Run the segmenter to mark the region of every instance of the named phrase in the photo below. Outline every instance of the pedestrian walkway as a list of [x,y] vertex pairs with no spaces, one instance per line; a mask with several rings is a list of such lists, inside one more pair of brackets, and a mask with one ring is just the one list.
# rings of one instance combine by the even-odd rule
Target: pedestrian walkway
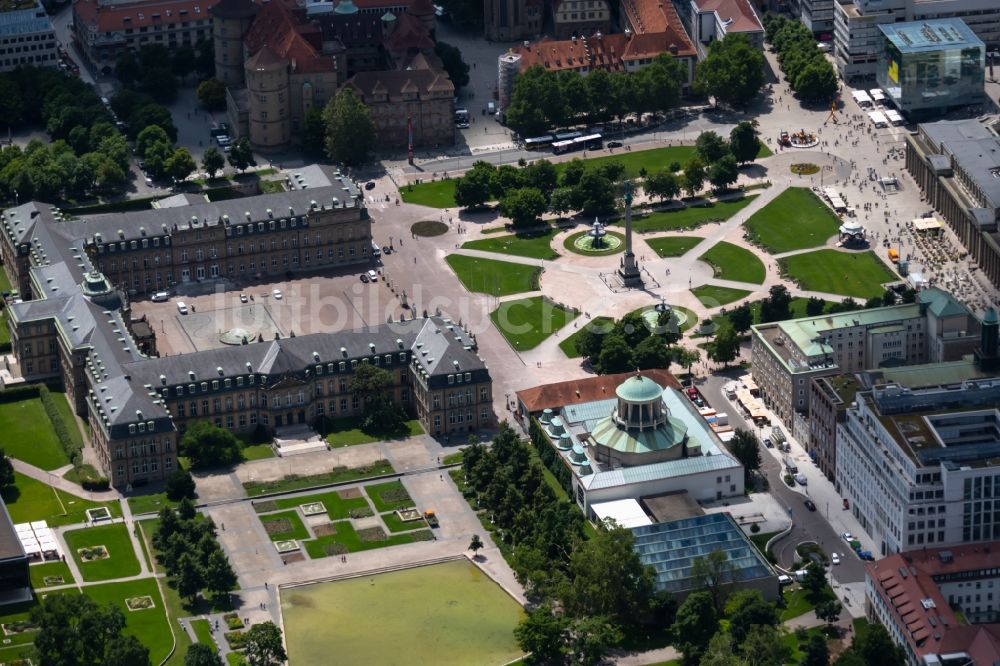
[[62,475],[72,467],[67,465],[57,470],[47,471],[15,458],[10,458],[15,471],[77,497],[97,502],[105,502],[118,500],[122,498],[121,494],[117,491],[112,489],[107,491],[87,491],[76,484],[63,478]]

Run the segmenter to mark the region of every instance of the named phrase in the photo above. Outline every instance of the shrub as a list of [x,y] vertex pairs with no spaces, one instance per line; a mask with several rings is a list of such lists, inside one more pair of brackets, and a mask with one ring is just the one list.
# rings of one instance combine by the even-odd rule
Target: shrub
[[38,394],[47,415],[53,426],[54,431],[61,446],[74,466],[79,469],[81,448],[70,436],[68,428],[57,408],[48,387],[41,385],[38,389]]
[[755,533],[753,534],[759,533],[761,528],[760,527],[757,523],[753,523],[750,528],[751,533]]

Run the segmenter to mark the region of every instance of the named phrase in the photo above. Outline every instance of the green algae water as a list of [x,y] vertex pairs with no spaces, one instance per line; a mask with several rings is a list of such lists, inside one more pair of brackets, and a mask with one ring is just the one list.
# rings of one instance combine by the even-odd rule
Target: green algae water
[[283,590],[281,596],[283,619],[290,666],[326,666],[330,664],[376,666],[431,664],[438,666],[498,666],[522,656],[512,632],[523,615],[520,605],[473,564],[463,560],[332,582],[320,583]]

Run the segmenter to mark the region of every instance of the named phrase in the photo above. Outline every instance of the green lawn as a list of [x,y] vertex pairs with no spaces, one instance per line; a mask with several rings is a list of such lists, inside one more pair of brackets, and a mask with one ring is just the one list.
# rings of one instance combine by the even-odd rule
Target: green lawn
[[710,264],[713,268],[715,277],[719,279],[762,284],[766,276],[766,270],[762,261],[751,251],[736,245],[723,241],[717,244],[699,257],[700,260]]
[[530,298],[504,302],[490,315],[493,322],[516,351],[525,351],[535,347],[557,330],[565,326],[576,317],[578,313],[564,308],[543,297],[539,296]]
[[367,502],[363,496],[349,499],[342,499],[336,491],[326,493],[278,499],[273,502],[277,509],[295,508],[303,504],[318,502],[322,503],[326,509],[330,520],[341,520],[351,517],[352,510],[366,509],[370,510]]
[[839,231],[840,221],[835,213],[808,188],[790,187],[749,218],[745,224],[750,240],[769,252],[775,254],[822,245]]
[[385,460],[380,460],[368,465],[356,468],[338,467],[325,473],[306,476],[294,475],[271,481],[247,481],[242,484],[248,496],[252,497],[270,493],[288,492],[310,488],[352,481],[390,474],[394,471],[390,463]]
[[779,267],[804,290],[836,294],[866,299],[882,295],[885,290],[882,284],[899,279],[872,251],[857,253],[842,252],[831,248],[790,256],[779,260]]
[[376,509],[380,514],[402,508],[413,507],[414,502],[400,480],[364,486],[364,491],[371,500]]
[[52,470],[69,464],[69,459],[60,445],[52,425],[41,403],[41,399],[36,397],[9,403],[0,404],[0,430],[3,434],[3,445],[6,454],[45,470]]
[[228,666],[246,666],[248,663],[243,653],[237,652],[227,652],[226,657]]
[[576,342],[586,329],[605,334],[609,332],[613,329],[614,319],[610,317],[599,316],[593,318],[571,335],[558,344],[560,348],[568,358],[577,358],[583,356],[577,349]]
[[[64,534],[67,546],[71,555],[75,560],[85,581],[101,581],[140,574],[140,566],[135,554],[126,526],[122,524],[111,524],[70,531]],[[97,546],[102,544],[110,555],[106,558],[85,563],[77,549]]]
[[80,429],[77,425],[76,418],[65,392],[59,391],[51,391],[51,396],[58,412],[66,426],[70,438],[75,445],[82,448],[84,444]]
[[453,254],[446,257],[446,261],[468,291],[498,296],[539,290],[539,279],[542,271],[541,267]]
[[403,521],[394,513],[385,513],[380,516],[388,531],[392,533],[411,531],[417,529],[426,528],[427,524],[424,520],[420,519],[412,521]]
[[[36,589],[67,584],[73,584],[75,581],[68,565],[63,562],[47,562],[33,565],[32,565],[29,570],[32,587]],[[63,582],[46,583],[45,577],[62,577]]]
[[347,417],[326,421],[327,433],[325,439],[331,448],[340,448],[357,445],[423,434],[419,421],[415,419],[404,422],[402,430],[397,433],[387,434],[367,433],[361,430],[362,417]]
[[731,303],[742,299],[749,295],[752,291],[712,285],[704,285],[691,289],[691,291],[705,307],[712,308]]
[[400,189],[400,195],[403,202],[438,208],[448,208],[456,206],[455,197],[455,179],[442,180],[425,182],[413,185],[408,185]]
[[429,529],[388,535],[385,540],[371,541],[362,541],[358,534],[350,523],[346,521],[334,523],[337,533],[306,541],[302,543],[311,559],[322,558],[334,553],[327,553],[326,547],[335,544],[339,544],[339,550],[350,553],[415,542],[416,541],[433,539],[433,535]]
[[253,445],[246,445],[242,446],[241,450],[244,460],[249,461],[271,458],[275,457],[274,451],[270,444],[257,444]]
[[[291,510],[278,513],[261,516],[260,519],[272,541],[291,540],[302,540],[310,538],[310,533],[309,533],[297,511]],[[288,522],[286,528],[279,531],[274,530],[278,528],[275,526],[269,528],[270,524]]]
[[667,237],[648,239],[644,242],[661,258],[676,257],[681,257],[704,240],[704,238],[692,236],[674,236],[672,237]]
[[806,591],[799,586],[795,586],[794,591],[786,587],[783,593],[785,601],[786,608],[780,610],[780,618],[783,622],[800,616],[812,610],[815,606],[806,598]]
[[[638,178],[642,169],[651,172],[668,166],[675,161],[683,164],[695,154],[695,146],[672,146],[645,150],[635,150],[627,152],[617,152],[613,154],[596,158],[584,160],[588,168],[598,168],[604,164],[616,162],[624,165],[626,177]],[[556,171],[561,173],[569,162],[555,163]]]
[[151,540],[159,525],[159,518],[138,521],[134,524],[139,528],[139,536],[144,553],[148,560],[151,570],[155,573],[163,573],[165,570],[156,557],[155,550],[152,546]]
[[805,641],[800,642],[794,633],[790,632],[782,636],[782,642],[790,649],[790,653],[785,663],[798,665],[802,662],[806,650],[812,635],[815,634],[825,635],[822,627],[812,627],[807,630],[807,636]]
[[212,647],[216,647],[212,634],[210,623],[207,619],[199,619],[195,620],[191,620],[190,624],[197,638],[197,642]]
[[45,520],[50,527],[64,526],[87,521],[85,511],[90,508],[107,507],[113,517],[121,517],[121,507],[118,501],[103,503],[83,499],[60,490],[55,489],[40,481],[15,472],[15,487],[5,492],[3,496],[12,519],[16,523]]
[[522,234],[498,236],[471,241],[462,244],[461,248],[546,260],[557,259],[560,255],[551,248],[551,240],[560,230],[551,228],[544,231],[528,234]]
[[[563,247],[568,251],[583,256],[606,256],[625,251],[625,238],[622,233],[607,231],[605,235],[606,242],[603,249],[599,249],[589,250],[581,249],[576,246],[577,241],[589,235],[591,231],[581,231],[572,234],[566,237],[563,242]],[[617,240],[617,244],[609,245]]]
[[[84,593],[102,605],[110,603],[119,607],[124,613],[126,624],[125,633],[134,635],[150,650],[150,662],[157,665],[166,658],[173,644],[173,638],[164,603],[155,579],[151,578],[143,578],[132,581],[90,586],[84,587]],[[130,612],[124,601],[129,598],[148,596],[152,598],[155,607]]]
[[[692,229],[707,223],[725,221],[748,205],[755,199],[757,195],[749,195],[742,198],[730,201],[715,202],[700,206],[694,206],[666,211],[658,211],[639,217],[633,217],[633,229],[640,233]],[[623,220],[617,220],[615,224],[625,225]]]
[[[5,307],[0,313],[0,350],[9,351],[11,341],[8,320],[7,310]],[[3,273],[2,268],[0,268],[0,273]]]
[[443,465],[448,465],[460,463],[464,460],[464,449],[451,454],[444,456],[441,461]]
[[165,492],[161,492],[129,497],[127,501],[133,515],[137,515],[149,513],[158,513],[165,506],[175,509],[179,502],[173,501],[168,499]]

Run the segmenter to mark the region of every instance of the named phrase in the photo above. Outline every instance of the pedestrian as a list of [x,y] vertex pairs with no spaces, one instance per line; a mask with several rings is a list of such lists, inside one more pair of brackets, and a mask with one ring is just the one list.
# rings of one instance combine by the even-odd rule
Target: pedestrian
[[226,530],[225,525],[224,523],[221,523],[221,527],[222,531],[224,531]]
[[265,588],[266,590],[269,589],[269,586],[267,581],[265,581]]

